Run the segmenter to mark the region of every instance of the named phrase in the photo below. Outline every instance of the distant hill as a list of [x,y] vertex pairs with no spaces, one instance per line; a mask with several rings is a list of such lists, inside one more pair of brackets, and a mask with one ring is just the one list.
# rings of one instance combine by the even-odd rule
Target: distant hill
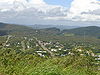
[[9,34],[16,35],[25,35],[33,33],[34,29],[32,29],[32,28],[20,25],[8,24],[4,23],[0,23],[0,35],[5,35]]
[[0,35],[8,35],[6,34],[17,35],[25,36],[29,35],[27,36],[32,35],[38,35],[36,34],[45,36],[48,35],[54,35],[59,33],[60,31],[60,29],[54,27],[50,28],[38,29],[37,29],[30,27],[21,25],[9,24],[4,23],[0,23]]
[[94,26],[90,26],[86,27],[82,27],[73,29],[67,29],[62,31],[62,33],[74,33],[72,34],[83,36],[84,35],[89,36],[100,37],[100,27]]
[[35,35],[42,36],[54,35],[63,34],[67,34],[67,36],[74,36],[72,35],[79,36],[85,36],[83,35],[90,36],[99,37],[100,39],[100,27],[94,26],[82,27],[71,29],[66,29],[61,31],[59,28],[54,27],[41,29],[36,29],[34,28],[21,25],[8,24],[4,23],[0,23],[0,36],[11,34],[12,35],[14,35],[27,36],[31,35],[29,36],[33,35],[37,36]]
[[0,30],[9,30],[7,31],[14,30],[25,30],[32,29],[32,28],[20,25],[11,24],[1,23],[0,24]]
[[55,35],[59,33],[60,33],[60,29],[53,27],[51,28],[39,29],[40,33],[44,34],[48,34],[47,35],[49,34],[51,35]]
[[31,27],[35,29],[39,29],[52,28],[57,28],[61,30],[68,29],[79,28],[79,26],[74,26],[62,25],[29,25],[29,27]]

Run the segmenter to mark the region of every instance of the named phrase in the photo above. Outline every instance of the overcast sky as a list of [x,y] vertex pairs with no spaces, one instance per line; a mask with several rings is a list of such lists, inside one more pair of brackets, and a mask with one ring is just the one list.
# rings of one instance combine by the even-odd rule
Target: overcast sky
[[27,25],[42,24],[46,24],[44,25],[48,24],[51,25],[49,24],[56,25],[69,25],[74,26],[72,25],[76,26],[75,25],[79,26],[94,25],[100,26],[100,0],[0,0],[0,22],[4,22],[11,23]]

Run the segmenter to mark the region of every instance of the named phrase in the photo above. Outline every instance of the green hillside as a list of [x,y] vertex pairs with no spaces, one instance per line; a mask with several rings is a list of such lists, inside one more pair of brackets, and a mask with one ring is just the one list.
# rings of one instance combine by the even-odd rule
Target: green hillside
[[100,27],[94,26],[90,26],[88,27],[82,27],[68,30],[63,30],[62,33],[71,33],[72,35],[72,33],[76,35],[83,36],[85,35],[88,36],[100,37]]
[[28,35],[42,35],[40,36],[44,35],[42,36],[51,35],[65,34],[65,36],[85,36],[83,35],[87,36],[100,37],[100,27],[94,26],[83,27],[71,29],[67,29],[62,31],[60,31],[60,29],[54,27],[52,28],[39,29],[35,29],[30,27],[19,25],[10,24],[0,23],[0,35],[12,34],[15,35],[25,35],[23,36]]
[[50,28],[40,29],[36,29],[29,27],[20,25],[10,24],[0,23],[0,33],[3,33],[1,34],[2,36],[4,32],[4,35],[8,34],[19,35],[33,35],[37,34],[42,35],[47,35],[52,34],[50,35],[58,34],[60,31],[60,29],[56,28]]
[[0,23],[0,33],[4,34],[2,33],[3,31],[6,36],[6,34],[11,35],[19,35],[23,36],[30,35],[34,34],[35,30],[29,27],[25,26],[12,24]]

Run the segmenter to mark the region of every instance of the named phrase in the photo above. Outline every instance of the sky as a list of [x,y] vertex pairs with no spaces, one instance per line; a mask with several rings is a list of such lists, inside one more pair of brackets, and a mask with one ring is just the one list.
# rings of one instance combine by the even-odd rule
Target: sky
[[0,0],[0,22],[9,23],[17,24],[30,25],[38,24],[47,25],[66,25],[70,26],[68,25],[75,26],[91,26],[95,25],[96,26],[100,26],[100,0]]
[[46,3],[56,5],[61,5],[69,8],[71,3],[73,0],[44,0]]

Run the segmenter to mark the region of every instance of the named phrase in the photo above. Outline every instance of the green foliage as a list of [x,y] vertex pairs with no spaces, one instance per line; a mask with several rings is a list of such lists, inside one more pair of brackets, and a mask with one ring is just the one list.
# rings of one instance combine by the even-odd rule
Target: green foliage
[[96,68],[94,64],[92,63],[95,62],[93,57],[87,56],[79,56],[75,55],[75,56],[70,55],[63,57],[46,58],[39,57],[35,55],[27,54],[23,54],[23,52],[18,53],[17,54],[15,50],[11,49],[1,49],[0,52],[0,74],[5,75],[96,75],[100,72],[96,71]]

